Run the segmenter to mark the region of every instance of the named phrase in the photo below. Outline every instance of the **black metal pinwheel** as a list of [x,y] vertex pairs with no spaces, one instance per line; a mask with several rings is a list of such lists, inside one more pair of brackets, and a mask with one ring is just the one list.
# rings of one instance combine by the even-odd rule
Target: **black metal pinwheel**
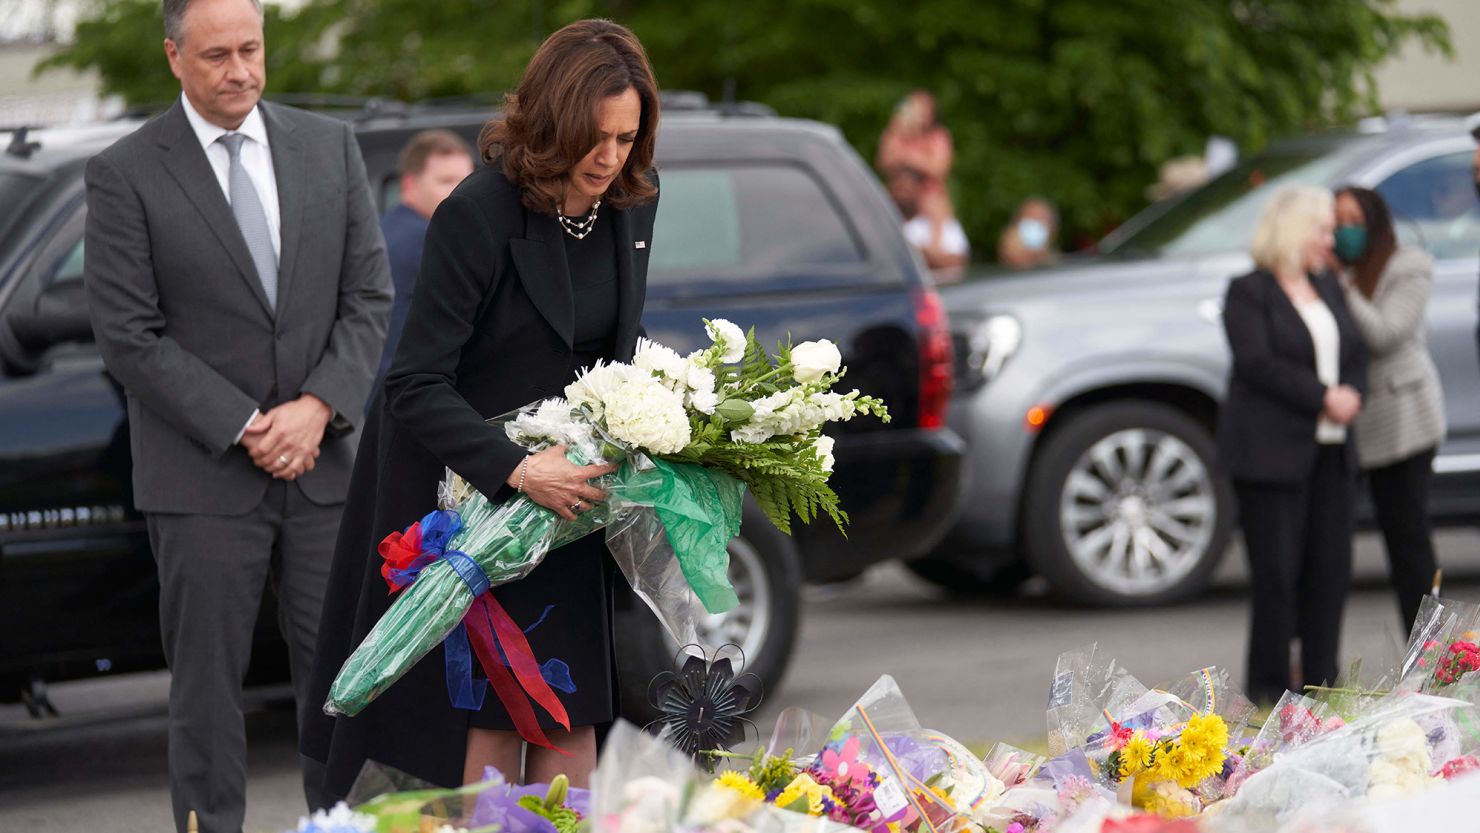
[[649,687],[649,700],[661,715],[645,728],[657,732],[685,754],[696,756],[703,752],[725,750],[743,738],[746,726],[755,732],[755,725],[744,716],[758,707],[762,696],[762,681],[754,673],[738,671],[744,667],[744,656],[739,647],[731,644],[718,649],[713,658],[706,656],[702,648],[695,645],[685,646],[675,658],[676,671],[666,671],[654,677]]

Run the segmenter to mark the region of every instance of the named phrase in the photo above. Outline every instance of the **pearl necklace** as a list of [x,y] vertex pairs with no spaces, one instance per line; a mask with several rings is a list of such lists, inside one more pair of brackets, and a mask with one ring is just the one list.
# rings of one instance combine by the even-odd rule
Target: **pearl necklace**
[[577,240],[583,240],[594,228],[601,202],[598,198],[593,204],[589,212],[585,217],[578,219],[569,218],[562,212],[557,212],[557,217],[563,229]]

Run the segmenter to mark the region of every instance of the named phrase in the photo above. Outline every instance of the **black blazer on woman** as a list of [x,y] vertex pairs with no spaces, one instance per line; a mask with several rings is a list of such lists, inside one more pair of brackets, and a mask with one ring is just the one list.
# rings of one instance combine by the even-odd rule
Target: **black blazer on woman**
[[[1308,327],[1272,273],[1258,270],[1231,281],[1224,302],[1223,323],[1232,354],[1232,367],[1227,395],[1219,415],[1218,445],[1221,464],[1233,480],[1277,484],[1298,482],[1310,472],[1317,450],[1316,427],[1323,408],[1326,387],[1317,376],[1314,342]],[[1314,287],[1335,317],[1340,337],[1340,382],[1365,393],[1367,382],[1367,352],[1334,276],[1322,274],[1311,278]],[[1349,432],[1347,447],[1355,471],[1355,444]]]
[[[468,713],[450,707],[441,648],[436,649],[355,718],[331,719],[319,711],[343,662],[390,605],[376,548],[384,536],[411,524],[436,507],[436,488],[447,465],[487,495],[510,492],[504,482],[526,453],[484,421],[545,397],[561,395],[573,368],[574,301],[561,228],[554,217],[526,211],[518,189],[494,163],[471,174],[435,212],[428,230],[420,275],[398,349],[381,394],[372,405],[350,487],[326,597],[313,676],[314,686],[300,745],[305,755],[328,764],[325,788],[330,795],[344,797],[366,759],[384,763],[433,783],[456,786],[462,781]],[[612,213],[619,289],[614,357],[630,361],[639,334],[656,203]]]

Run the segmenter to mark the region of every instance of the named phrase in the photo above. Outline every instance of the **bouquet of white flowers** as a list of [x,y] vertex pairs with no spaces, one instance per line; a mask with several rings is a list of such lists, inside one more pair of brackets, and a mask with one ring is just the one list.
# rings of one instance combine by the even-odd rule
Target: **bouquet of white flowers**
[[631,363],[598,363],[565,389],[565,397],[536,402],[497,420],[510,439],[532,452],[560,444],[574,463],[613,462],[619,469],[597,481],[610,497],[570,522],[521,495],[497,505],[450,471],[441,489],[441,509],[382,541],[383,573],[393,592],[406,588],[342,667],[324,707],[327,713],[355,715],[436,645],[447,640],[450,694],[458,707],[479,708],[485,687],[470,676],[473,654],[525,739],[548,746],[528,699],[565,724],[564,710],[520,631],[487,590],[529,574],[549,551],[602,528],[624,575],[681,645],[698,641],[693,625],[701,606],[713,614],[738,603],[727,579],[729,541],[738,532],[744,488],[749,487],[769,520],[788,533],[793,512],[806,523],[824,513],[842,528],[847,519],[827,481],[832,469],[832,440],[821,433],[824,424],[867,413],[889,420],[883,402],[855,391],[843,395],[830,390],[845,372],[838,349],[827,340],[780,347],[775,358],[728,320],[704,321],[712,346],[686,356],[642,338]]

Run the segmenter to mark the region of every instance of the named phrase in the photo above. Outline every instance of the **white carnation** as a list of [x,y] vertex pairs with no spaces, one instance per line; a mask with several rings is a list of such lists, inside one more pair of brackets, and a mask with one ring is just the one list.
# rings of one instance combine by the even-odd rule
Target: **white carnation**
[[685,383],[689,368],[689,363],[675,351],[663,345],[645,338],[639,338],[632,363],[634,366],[656,375],[660,374],[667,379],[681,384]]
[[841,366],[841,355],[835,344],[828,340],[822,340],[805,342],[791,349],[791,358],[794,377],[798,383],[807,384],[819,381],[825,374],[836,374]]
[[721,348],[722,352],[721,359],[724,363],[731,364],[738,362],[743,358],[746,345],[746,336],[739,326],[725,319],[715,319],[706,322],[706,331],[713,342]]
[[587,409],[594,420],[600,420],[604,415],[607,402],[616,391],[629,383],[641,383],[652,384],[655,380],[647,371],[622,363],[606,363],[598,361],[596,365],[584,372],[572,383],[565,388],[565,395],[572,407]]
[[758,444],[767,441],[774,435],[765,424],[750,423],[731,430],[731,441],[739,443],[749,443]]
[[824,471],[830,473],[833,471],[835,461],[833,453],[835,442],[833,438],[826,435],[820,435],[815,442],[815,449]]
[[689,444],[690,426],[682,395],[675,393],[650,378],[648,383],[633,382],[619,387],[605,398],[605,423],[613,438],[631,447],[641,448],[656,454],[677,453]]

